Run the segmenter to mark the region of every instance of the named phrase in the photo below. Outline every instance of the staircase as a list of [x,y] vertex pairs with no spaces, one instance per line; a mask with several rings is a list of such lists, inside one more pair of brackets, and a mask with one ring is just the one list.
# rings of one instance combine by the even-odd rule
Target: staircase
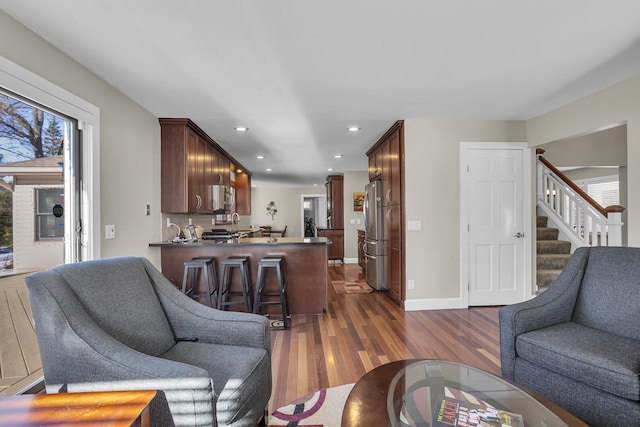
[[551,228],[547,227],[548,217],[544,216],[538,215],[536,232],[537,236],[537,253],[536,262],[538,294],[544,291],[557,277],[563,269],[571,256],[571,242],[558,240],[559,230],[556,228]]

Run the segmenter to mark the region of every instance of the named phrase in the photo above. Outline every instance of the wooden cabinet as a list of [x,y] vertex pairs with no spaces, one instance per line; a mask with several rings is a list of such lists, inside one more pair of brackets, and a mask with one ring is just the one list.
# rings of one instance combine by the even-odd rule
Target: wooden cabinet
[[383,151],[381,147],[372,152],[368,157],[369,161],[369,179],[372,180],[378,177],[382,174],[383,168],[383,155],[384,157]]
[[202,140],[196,132],[183,124],[168,123],[161,126],[161,211],[171,213],[207,213],[206,197],[207,181],[208,177],[205,171],[206,141]]
[[404,297],[404,290],[402,286],[402,272],[403,260],[402,237],[402,218],[401,220],[402,211],[400,205],[383,206],[384,227],[383,231],[385,244],[385,281],[389,294],[397,301],[403,301]]
[[385,266],[385,277],[388,294],[398,302],[402,302],[404,299],[404,290],[402,284],[402,269],[403,263],[402,258],[402,253],[400,249],[385,247],[387,256],[385,258],[386,261]]
[[236,183],[236,199],[240,195],[239,214],[250,215],[250,172],[246,171],[193,122],[185,118],[159,118],[161,129],[161,211],[167,213],[213,214],[212,185],[230,186],[230,168],[234,165],[243,170],[239,187]]
[[329,259],[334,260],[343,260],[344,256],[344,214],[343,210],[344,202],[343,177],[339,175],[329,175],[326,180],[327,210],[327,218],[328,226],[326,229],[322,228],[318,228],[318,237],[326,237],[332,241],[332,244],[328,246]]
[[331,175],[327,177],[326,185],[327,195],[327,212],[328,228],[339,229],[344,229],[344,200],[343,181],[343,177],[339,175]]
[[365,268],[366,270],[366,263],[364,247],[365,241],[365,231],[363,230],[359,230],[357,231],[358,245],[358,263],[364,272],[366,273]]
[[383,147],[383,166],[382,170],[383,204],[384,206],[391,205],[401,204],[401,164],[400,159],[401,155],[400,144],[400,131],[396,130],[389,137]]
[[235,188],[235,208],[237,213],[241,215],[251,215],[251,176],[243,172],[241,173],[236,173]]
[[328,260],[343,260],[344,256],[344,229],[339,229],[317,228],[317,237],[325,237],[333,242],[328,246]]
[[404,279],[405,275],[404,266],[404,204],[403,199],[404,135],[403,121],[398,121],[366,152],[369,159],[369,179],[379,178],[382,182],[383,228],[383,236],[385,244],[385,278],[389,295],[400,303],[405,299]]

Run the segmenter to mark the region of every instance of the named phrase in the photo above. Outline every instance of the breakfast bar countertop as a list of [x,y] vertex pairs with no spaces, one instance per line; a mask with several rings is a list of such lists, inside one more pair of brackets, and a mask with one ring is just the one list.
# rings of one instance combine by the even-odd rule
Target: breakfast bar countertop
[[227,240],[198,240],[194,242],[188,240],[181,242],[166,241],[149,243],[149,247],[165,247],[180,246],[203,247],[210,246],[233,245],[278,245],[291,244],[298,245],[323,244],[325,245],[333,243],[325,237],[262,237],[250,238],[246,238],[235,238]]

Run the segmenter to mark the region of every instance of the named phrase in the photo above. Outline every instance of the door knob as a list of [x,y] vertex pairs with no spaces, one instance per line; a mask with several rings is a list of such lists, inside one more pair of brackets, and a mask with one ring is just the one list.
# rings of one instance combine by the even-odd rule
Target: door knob
[[520,232],[519,232],[515,234],[514,237],[519,238],[524,238],[525,236],[525,234]]

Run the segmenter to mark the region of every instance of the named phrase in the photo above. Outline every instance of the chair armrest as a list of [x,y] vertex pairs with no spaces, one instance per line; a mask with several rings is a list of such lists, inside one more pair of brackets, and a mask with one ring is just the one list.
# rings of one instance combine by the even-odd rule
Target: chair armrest
[[590,248],[586,247],[577,249],[557,279],[545,292],[534,298],[524,302],[503,307],[499,311],[501,360],[502,374],[505,378],[513,379],[514,375],[516,354],[516,342],[517,336],[526,332],[539,329],[557,324],[571,321],[577,297],[590,252]]
[[170,282],[145,258],[140,258],[144,264],[166,314],[170,324],[177,338],[196,338],[200,341],[217,344],[261,348],[265,350],[270,355],[271,351],[269,322],[264,316],[248,313],[222,311],[208,307],[184,295]]

